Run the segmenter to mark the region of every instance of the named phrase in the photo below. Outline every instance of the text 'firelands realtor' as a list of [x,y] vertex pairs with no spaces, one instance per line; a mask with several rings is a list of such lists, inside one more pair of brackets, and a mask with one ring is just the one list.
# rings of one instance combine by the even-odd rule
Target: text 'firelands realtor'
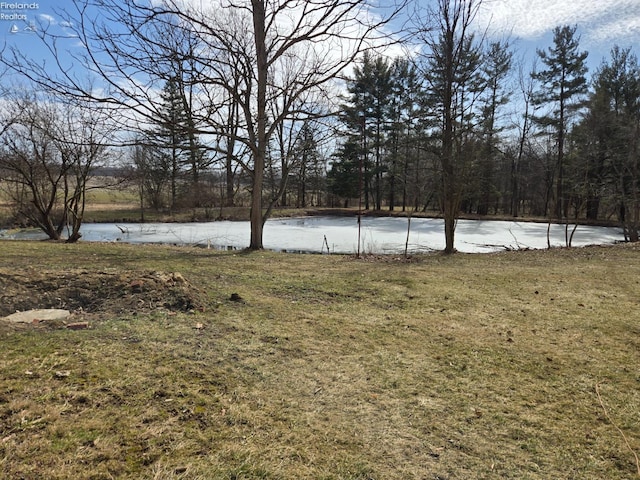
[[26,11],[38,10],[40,7],[39,3],[18,3],[0,2],[0,21],[27,21],[27,16]]

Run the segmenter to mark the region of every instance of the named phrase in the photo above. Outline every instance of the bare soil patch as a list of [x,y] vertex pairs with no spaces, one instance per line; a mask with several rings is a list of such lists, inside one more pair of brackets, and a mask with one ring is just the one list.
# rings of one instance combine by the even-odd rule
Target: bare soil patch
[[88,315],[95,319],[105,315],[128,315],[160,309],[177,312],[185,312],[203,309],[202,292],[192,285],[179,273],[168,273],[157,271],[128,272],[108,271],[93,271],[81,269],[72,269],[64,271],[34,269],[30,268],[18,273],[0,268],[0,318],[18,311],[53,308],[70,310],[77,315]]

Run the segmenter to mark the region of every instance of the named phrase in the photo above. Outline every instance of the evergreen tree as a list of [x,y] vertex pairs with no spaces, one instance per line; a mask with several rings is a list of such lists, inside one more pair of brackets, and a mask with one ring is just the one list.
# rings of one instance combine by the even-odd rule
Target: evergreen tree
[[611,62],[604,62],[596,74],[594,95],[589,114],[603,116],[601,128],[607,129],[600,133],[602,154],[610,160],[614,176],[620,215],[626,238],[630,241],[638,241],[640,228],[640,67],[637,56],[628,49],[621,49],[616,46],[611,53]]
[[[366,51],[361,64],[354,67],[354,76],[348,84],[349,104],[344,107],[343,119],[351,130],[353,135],[362,135],[364,150],[364,175],[365,179],[364,190],[365,208],[369,209],[370,186],[369,177],[374,181],[373,189],[374,209],[380,209],[382,201],[382,182],[383,174],[387,167],[383,158],[385,138],[384,133],[388,99],[391,92],[391,69],[388,61],[381,56],[374,57]],[[372,156],[373,162],[369,162]]]
[[156,128],[149,133],[149,140],[153,147],[153,153],[160,158],[153,162],[157,166],[166,168],[165,174],[170,186],[170,198],[169,202],[170,208],[175,208],[178,195],[177,189],[179,174],[188,160],[189,147],[188,124],[187,116],[184,107],[183,97],[177,80],[174,76],[166,82],[161,97],[162,102]]
[[481,125],[483,141],[482,153],[479,162],[477,176],[479,180],[479,198],[477,213],[483,215],[488,214],[489,206],[498,189],[496,183],[497,160],[500,155],[498,134],[504,129],[499,123],[499,109],[508,103],[510,99],[510,95],[506,88],[505,83],[511,70],[512,56],[508,43],[500,42],[495,42],[490,44],[487,52],[484,57],[482,71],[486,84],[486,88],[481,107]]
[[555,132],[556,142],[556,160],[555,171],[556,193],[555,216],[559,218],[567,217],[568,203],[565,190],[565,141],[572,114],[583,105],[583,97],[588,89],[586,77],[587,69],[585,62],[589,52],[579,52],[579,39],[576,35],[577,26],[565,26],[554,28],[554,46],[545,51],[541,49],[537,51],[539,57],[546,68],[538,72],[533,72],[532,77],[539,82],[541,88],[534,96],[534,105],[551,105],[552,110],[547,114],[534,117],[534,121],[543,128],[550,128]]
[[297,183],[298,191],[296,208],[303,208],[307,207],[307,201],[308,187],[311,179],[315,179],[317,184],[317,173],[319,161],[319,155],[317,142],[310,122],[304,122],[296,140],[294,147],[294,155],[298,158],[297,169]]
[[[191,169],[192,187],[189,192],[193,195],[192,202],[196,206],[199,202],[199,172],[207,164],[205,149],[197,137],[192,112],[189,111],[189,104],[184,90],[184,86],[179,78],[174,76],[166,82],[161,96],[161,104],[156,128],[147,133],[147,140],[152,148],[153,155],[159,157],[149,163],[154,166],[154,178],[160,178],[159,168],[164,170],[170,189],[169,207],[175,208],[179,195],[178,187],[180,179],[187,169]],[[156,192],[156,203],[159,198]]]
[[610,98],[596,79],[596,90],[591,94],[587,104],[587,109],[581,120],[573,129],[571,133],[571,138],[576,154],[576,164],[573,169],[580,177],[584,178],[584,185],[580,195],[585,205],[587,220],[597,220],[604,191],[616,184],[613,168],[613,158],[616,154],[616,144],[620,145],[621,136],[614,113],[611,109]]
[[415,145],[418,140],[418,131],[419,125],[417,121],[419,114],[418,110],[423,92],[416,65],[407,58],[397,57],[391,65],[391,90],[386,109],[386,132],[387,138],[386,148],[388,159],[388,204],[390,210],[394,210],[399,186],[398,180],[401,180],[403,212],[406,208],[409,182],[409,174],[412,161],[416,159],[415,150]]
[[349,199],[358,197],[360,194],[360,182],[362,159],[362,150],[360,144],[354,137],[350,137],[340,145],[334,156],[335,159],[332,163],[327,175],[327,188],[330,193],[344,200],[344,207],[349,207]]

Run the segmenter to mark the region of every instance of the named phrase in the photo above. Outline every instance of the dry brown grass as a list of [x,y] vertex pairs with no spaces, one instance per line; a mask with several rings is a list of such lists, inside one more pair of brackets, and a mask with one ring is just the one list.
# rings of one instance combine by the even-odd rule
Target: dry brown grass
[[[406,262],[391,258],[362,260],[338,256],[291,255],[262,252],[235,255],[199,249],[86,244],[79,245],[3,242],[0,268],[62,269],[178,272],[205,293],[205,312],[183,313],[162,308],[130,314],[88,314],[93,328],[83,331],[0,328],[3,351],[0,361],[0,471],[6,478],[245,479],[462,479],[473,478],[552,479],[627,479],[636,476],[634,458],[611,420],[624,432],[633,450],[640,451],[640,378],[637,365],[640,348],[640,250],[630,245],[487,255],[425,256]],[[605,415],[595,390],[597,384],[610,419]],[[230,301],[231,293],[238,293],[243,301]]]

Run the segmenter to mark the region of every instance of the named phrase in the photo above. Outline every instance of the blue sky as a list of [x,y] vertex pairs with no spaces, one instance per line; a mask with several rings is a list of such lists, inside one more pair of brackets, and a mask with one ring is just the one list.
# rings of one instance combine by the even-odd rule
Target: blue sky
[[[640,0],[484,0],[477,19],[478,25],[489,25],[490,36],[498,38],[509,36],[517,53],[529,62],[535,57],[536,48],[548,48],[552,43],[552,31],[555,26],[567,24],[576,24],[581,38],[581,48],[590,52],[588,61],[591,73],[607,57],[612,46],[616,43],[622,47],[633,47],[636,54],[640,54]],[[0,0],[0,42],[14,45],[25,53],[40,57],[42,48],[35,34],[30,32],[31,27],[39,28],[43,25],[50,25],[51,30],[64,35],[66,29],[58,12],[65,8],[73,10],[73,2],[69,0]],[[436,0],[420,0],[426,4]]]
[[518,51],[529,58],[534,57],[536,48],[545,49],[552,45],[552,31],[554,27],[564,25],[577,25],[581,49],[589,52],[588,62],[591,72],[599,66],[603,58],[608,58],[612,47],[616,44],[623,48],[632,47],[636,54],[640,55],[640,0],[484,0],[479,13],[478,22],[490,26],[490,32],[497,36],[507,33],[515,40],[514,45]]
[[68,0],[0,0],[0,45],[7,45],[14,46],[22,52],[35,58],[44,56],[44,48],[34,29],[41,30],[44,26],[49,27],[58,34],[64,34],[64,23],[55,9],[59,9],[72,6],[72,2]]

